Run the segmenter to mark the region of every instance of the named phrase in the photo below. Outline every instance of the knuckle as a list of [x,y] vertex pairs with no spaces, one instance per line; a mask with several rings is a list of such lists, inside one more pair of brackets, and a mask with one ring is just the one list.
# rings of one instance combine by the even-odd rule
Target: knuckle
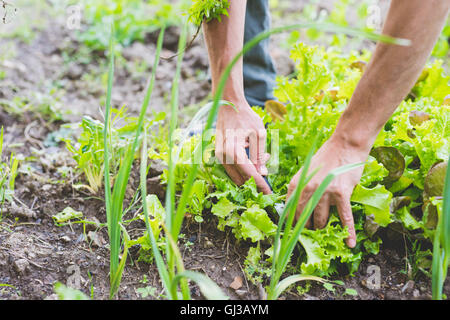
[[353,218],[351,214],[345,214],[344,216],[343,214],[342,220],[343,224],[348,226],[352,226],[353,224]]
[[288,192],[289,194],[293,192],[295,189],[297,185],[297,183],[291,181],[288,185]]
[[312,193],[317,189],[318,185],[316,183],[312,182],[309,183],[309,184],[305,186],[303,192],[306,193]]
[[332,194],[333,196],[334,197],[338,199],[344,199],[345,197],[345,192],[342,187],[336,186],[330,186],[330,189],[329,187],[328,192]]

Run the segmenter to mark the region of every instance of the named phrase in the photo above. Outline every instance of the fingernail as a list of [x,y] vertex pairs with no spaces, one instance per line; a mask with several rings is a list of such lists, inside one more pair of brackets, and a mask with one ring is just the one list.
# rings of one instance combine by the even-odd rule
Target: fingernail
[[348,246],[352,248],[355,247],[356,243],[357,242],[353,239],[349,239],[348,242]]

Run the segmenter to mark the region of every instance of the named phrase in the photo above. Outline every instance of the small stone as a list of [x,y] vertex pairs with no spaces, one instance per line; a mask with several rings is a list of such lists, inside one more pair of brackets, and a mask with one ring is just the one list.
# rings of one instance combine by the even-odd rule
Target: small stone
[[104,240],[101,235],[96,232],[92,231],[88,232],[88,238],[92,241],[92,245],[98,247],[102,247],[104,244]]
[[206,240],[204,243],[204,247],[206,248],[210,248],[214,247],[214,245],[210,240]]
[[414,288],[415,282],[413,280],[409,280],[403,287],[401,290],[401,293],[410,293]]
[[29,266],[29,262],[25,259],[19,259],[14,262],[15,271],[16,270],[19,274],[25,274],[26,271]]
[[418,298],[420,295],[420,293],[418,289],[414,289],[413,292],[413,296],[414,298]]
[[61,239],[62,241],[68,243],[72,241],[70,237],[66,235],[64,236],[62,236]]
[[89,217],[89,221],[94,222],[92,223],[86,223],[86,231],[94,231],[98,230],[101,226],[101,224],[99,220],[95,217],[91,217],[90,219]]
[[243,297],[244,297],[247,292],[246,290],[237,290],[235,291],[238,296],[242,298]]

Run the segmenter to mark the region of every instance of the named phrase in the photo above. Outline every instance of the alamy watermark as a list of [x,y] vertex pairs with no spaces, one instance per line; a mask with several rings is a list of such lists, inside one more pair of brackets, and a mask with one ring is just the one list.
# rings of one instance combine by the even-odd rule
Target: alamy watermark
[[381,7],[379,3],[379,1],[375,1],[367,7],[367,11],[366,26],[371,29],[373,29],[378,32],[380,32],[382,27],[382,12]]
[[78,5],[72,5],[67,7],[66,12],[67,17],[66,24],[67,29],[72,30],[80,30],[81,28],[81,23],[83,15],[83,8],[82,6],[77,4]]
[[367,288],[374,290],[377,290],[381,288],[381,274],[380,267],[376,265],[369,265],[366,271],[368,276],[366,280],[366,284]]
[[[280,137],[278,129],[269,129],[263,133],[254,131],[247,129],[228,129],[223,132],[212,129],[194,134],[187,129],[182,129],[177,131],[172,140],[174,147],[172,151],[172,157],[174,163],[187,165],[198,164],[203,164],[209,166],[216,164],[235,165],[245,165],[250,163],[255,163],[259,160],[266,162],[266,166],[269,174],[277,173],[279,168]],[[270,137],[269,142],[266,143],[266,136]]]

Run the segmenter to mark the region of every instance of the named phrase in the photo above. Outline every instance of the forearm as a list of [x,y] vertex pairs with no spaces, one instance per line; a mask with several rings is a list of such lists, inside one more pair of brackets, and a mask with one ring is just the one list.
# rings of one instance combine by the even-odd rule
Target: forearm
[[337,126],[334,136],[353,145],[369,151],[376,137],[381,129],[400,103],[410,91],[421,72],[445,23],[450,5],[450,0],[393,0],[382,33],[395,37],[408,39],[412,42],[410,46],[401,46],[378,43],[372,58],[367,67],[350,101]]
[[[246,0],[231,0],[228,11],[229,17],[223,16],[220,22],[215,20],[203,24],[203,28],[204,36],[208,52],[210,64],[212,81],[212,90],[215,94],[222,73],[226,67],[231,61],[242,49],[243,45],[246,3]],[[243,82],[243,64],[242,59],[234,66],[228,79],[223,98],[227,100],[234,100],[232,102],[245,101]]]

